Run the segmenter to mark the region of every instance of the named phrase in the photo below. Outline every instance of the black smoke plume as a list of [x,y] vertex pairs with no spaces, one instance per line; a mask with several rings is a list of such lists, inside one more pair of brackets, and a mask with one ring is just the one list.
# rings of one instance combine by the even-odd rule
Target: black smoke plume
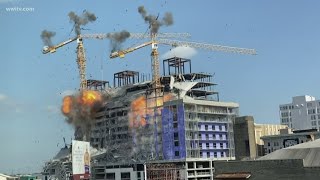
[[[97,114],[98,111],[100,111],[104,104],[108,102],[110,98],[110,95],[106,93],[102,93],[95,91],[80,91],[80,92],[64,97],[63,102],[61,109],[62,112],[66,118],[66,122],[74,126],[75,130],[75,136],[77,140],[84,140],[88,141],[89,140],[91,128],[94,124],[96,119],[95,118]],[[91,103],[85,103],[89,101],[85,101],[86,97],[91,97],[85,94],[89,92],[95,94],[96,100],[90,102],[93,102]]]
[[52,42],[51,38],[54,36],[55,36],[56,33],[51,31],[45,30],[43,30],[41,34],[41,38],[45,46],[51,46],[53,45]]
[[120,32],[110,33],[108,33],[107,36],[110,40],[111,48],[111,52],[113,52],[119,50],[120,50],[121,46],[121,45],[126,39],[130,37],[130,33],[128,31],[124,30]]
[[151,15],[150,14],[148,15],[146,10],[145,10],[144,6],[140,6],[139,8],[138,6],[138,11],[141,15],[145,22],[148,23],[151,30],[151,33],[158,33],[160,27],[164,25],[167,26],[169,26],[173,24],[173,17],[171,13],[169,12],[165,13],[165,15],[162,20],[159,20],[157,16]]
[[70,19],[70,22],[74,23],[74,28],[77,35],[79,35],[81,32],[81,26],[85,25],[90,22],[94,22],[97,18],[94,14],[87,11],[83,11],[85,12],[80,16],[76,15],[75,13],[71,11],[68,15]]

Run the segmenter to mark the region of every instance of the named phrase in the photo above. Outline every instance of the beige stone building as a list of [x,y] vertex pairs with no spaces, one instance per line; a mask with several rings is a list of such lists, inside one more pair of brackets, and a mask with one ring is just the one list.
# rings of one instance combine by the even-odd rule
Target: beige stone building
[[280,134],[280,129],[285,129],[289,127],[287,125],[269,124],[256,124],[255,122],[255,129],[254,127],[255,135],[255,139],[257,147],[257,152],[258,156],[262,156],[265,154],[264,151],[264,143],[262,139],[259,139],[264,136],[276,135]]

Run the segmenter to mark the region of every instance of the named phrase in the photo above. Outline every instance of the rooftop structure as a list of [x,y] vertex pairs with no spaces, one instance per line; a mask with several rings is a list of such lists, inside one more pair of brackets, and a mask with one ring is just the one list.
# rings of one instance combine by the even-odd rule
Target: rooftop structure
[[138,83],[139,81],[139,72],[126,70],[126,71],[119,72],[114,74],[114,87],[118,87],[127,85],[132,84]]
[[191,60],[189,59],[181,58],[177,57],[173,57],[163,61],[163,76],[161,79],[162,84],[169,84],[172,80],[172,76],[176,82],[196,82],[196,84],[186,93],[191,97],[207,99],[209,96],[212,98],[217,101],[219,101],[219,93],[215,91],[214,90],[214,86],[218,84],[216,84],[212,82],[213,78],[213,75],[206,73],[194,73],[190,70],[192,70]]
[[264,160],[285,159],[303,159],[304,168],[305,167],[320,167],[320,138],[316,140],[307,142],[281,149],[273,152],[267,155],[260,158],[260,160]]
[[313,141],[320,138],[320,132],[314,129],[310,129],[312,130],[296,131],[291,132],[289,129],[286,133],[282,133],[277,135],[264,136],[260,138],[264,141],[264,148],[265,154],[269,154],[277,150],[292,146],[310,141]]
[[246,161],[228,161],[230,162],[216,161],[214,162],[215,172],[215,179],[231,179],[231,177],[235,179],[239,178],[246,179],[254,180],[265,179],[288,179],[292,180],[309,179],[319,179],[320,161],[320,140],[314,140],[316,141],[311,141],[278,150],[271,153],[256,160]]
[[102,91],[106,89],[106,87],[107,87],[111,86],[109,85],[109,81],[95,80],[87,80],[87,89],[89,90],[93,90]]
[[17,180],[20,178],[16,177],[15,177],[7,175],[0,173],[0,180]]

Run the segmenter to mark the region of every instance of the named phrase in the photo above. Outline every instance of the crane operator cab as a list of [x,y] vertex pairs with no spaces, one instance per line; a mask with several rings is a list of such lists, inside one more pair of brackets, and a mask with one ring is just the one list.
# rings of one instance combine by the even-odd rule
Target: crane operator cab
[[77,44],[82,43],[82,38],[78,37],[80,38],[77,38],[77,43],[79,43]]
[[158,44],[153,42],[152,45],[152,50],[158,49]]
[[42,50],[43,55],[44,54],[48,52],[49,50],[49,46],[44,46]]

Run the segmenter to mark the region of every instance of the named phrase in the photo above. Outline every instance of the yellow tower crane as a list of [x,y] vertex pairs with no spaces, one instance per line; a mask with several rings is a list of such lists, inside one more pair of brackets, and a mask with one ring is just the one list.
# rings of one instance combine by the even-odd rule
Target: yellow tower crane
[[[253,49],[242,48],[226,46],[218,45],[203,43],[191,42],[175,40],[167,39],[159,39],[158,35],[153,33],[150,37],[151,37],[151,41],[147,42],[135,47],[122,50],[111,53],[110,55],[110,59],[118,57],[122,58],[126,55],[125,54],[129,53],[146,46],[151,45],[151,56],[152,72],[152,76],[153,88],[157,88],[161,86],[160,79],[159,54],[158,51],[158,44],[163,44],[172,46],[176,47],[177,46],[185,46],[195,48],[208,50],[213,51],[219,51],[231,53],[235,53],[252,55],[256,55],[256,51]],[[173,35],[169,37],[174,37],[174,33]]]
[[[86,70],[86,60],[85,51],[83,43],[83,39],[105,39],[110,37],[114,33],[101,33],[99,34],[82,34],[70,39],[69,39],[54,46],[44,46],[42,52],[44,54],[50,53],[54,53],[60,48],[72,42],[77,41],[77,50],[76,48],[77,55],[77,59],[76,59],[78,66],[80,78],[80,90],[84,90],[87,89]],[[187,33],[180,33],[176,34],[168,33],[161,33],[163,34],[159,34],[159,37],[165,38],[169,38],[174,36],[185,37],[189,37],[191,36]],[[130,34],[129,38],[133,38],[140,39],[146,38],[150,37],[143,33],[130,33]]]

